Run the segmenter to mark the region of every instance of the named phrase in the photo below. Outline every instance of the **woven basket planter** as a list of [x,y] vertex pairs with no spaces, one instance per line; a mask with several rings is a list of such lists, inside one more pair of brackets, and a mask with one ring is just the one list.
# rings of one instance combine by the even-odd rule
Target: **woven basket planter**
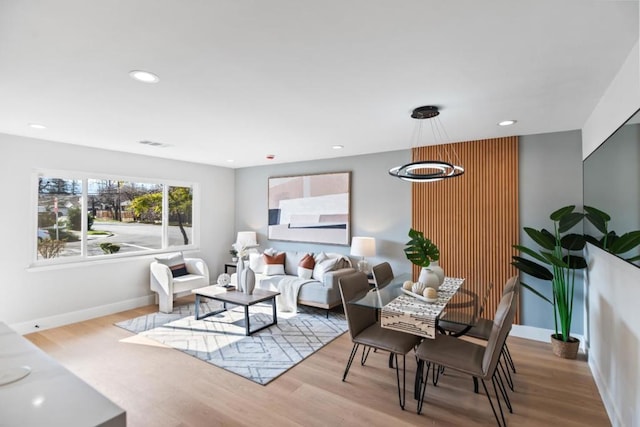
[[561,339],[561,334],[557,338],[556,334],[552,334],[551,337],[552,350],[555,355],[562,358],[569,359],[576,359],[579,348],[580,342],[578,339],[572,337],[566,342]]

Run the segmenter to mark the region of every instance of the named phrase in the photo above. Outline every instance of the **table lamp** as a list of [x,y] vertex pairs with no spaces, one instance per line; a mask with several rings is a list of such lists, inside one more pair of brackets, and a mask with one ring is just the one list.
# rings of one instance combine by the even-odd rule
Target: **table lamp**
[[352,237],[351,249],[350,254],[354,256],[358,256],[362,258],[357,265],[358,271],[369,274],[370,270],[370,266],[365,257],[371,257],[376,255],[375,238],[369,237]]

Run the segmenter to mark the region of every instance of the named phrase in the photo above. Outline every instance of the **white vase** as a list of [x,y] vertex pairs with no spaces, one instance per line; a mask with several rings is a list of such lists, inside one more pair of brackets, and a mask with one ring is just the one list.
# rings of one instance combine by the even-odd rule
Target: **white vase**
[[439,286],[440,284],[441,286],[444,281],[445,275],[444,271],[441,267],[440,268],[439,261],[431,261],[431,262],[428,268],[430,269],[438,276],[439,280]]
[[435,289],[439,289],[440,283],[437,274],[428,267],[422,267],[418,280],[418,282],[423,283],[427,286]]
[[242,277],[241,281],[243,285],[243,293],[251,295],[255,287],[255,273],[251,268],[247,268],[242,271],[241,275]]
[[239,258],[237,263],[236,266],[236,287],[237,291],[243,291],[242,274],[244,270],[244,262],[242,258]]

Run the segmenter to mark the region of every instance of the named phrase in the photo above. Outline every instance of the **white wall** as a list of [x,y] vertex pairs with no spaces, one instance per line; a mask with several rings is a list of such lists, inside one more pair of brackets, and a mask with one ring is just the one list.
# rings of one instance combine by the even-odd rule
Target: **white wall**
[[[587,282],[588,300],[587,304],[588,320],[587,345],[589,350],[589,363],[613,426],[640,426],[640,378],[638,367],[640,356],[640,319],[638,305],[640,298],[640,269],[590,245],[588,249],[588,272]],[[640,108],[640,51],[637,43],[616,77],[612,82],[583,128],[583,158],[587,157],[610,135]]]
[[[573,131],[521,136],[519,144],[519,203],[520,241],[522,245],[532,248],[539,247],[521,228],[527,227],[552,229],[553,225],[549,217],[553,211],[564,206],[576,205],[580,211],[583,199],[582,190],[583,181],[582,176],[581,143],[580,131]],[[520,294],[521,314],[520,318],[521,324],[555,331],[552,305],[524,288]],[[584,318],[583,313],[584,296],[582,282],[582,272],[577,272],[577,282],[574,297],[574,309],[572,319],[572,336],[579,338],[584,332]],[[527,276],[520,279],[525,283],[535,287],[551,299],[551,283]],[[580,226],[576,226],[571,232],[581,232]],[[550,334],[544,333],[544,338],[548,343]]]
[[196,183],[200,187],[201,203],[200,251],[189,253],[205,258],[213,277],[222,272],[229,245],[233,242],[234,206],[234,171],[230,169],[96,149],[0,134],[0,180],[3,184],[1,219],[3,233],[0,254],[2,277],[0,281],[0,319],[21,333],[33,332],[37,323],[42,328],[54,327],[151,303],[148,266],[152,256],[146,256],[80,263],[62,266],[42,268],[29,268],[34,248],[35,217],[32,204],[35,169],[72,170],[145,178],[157,178]]

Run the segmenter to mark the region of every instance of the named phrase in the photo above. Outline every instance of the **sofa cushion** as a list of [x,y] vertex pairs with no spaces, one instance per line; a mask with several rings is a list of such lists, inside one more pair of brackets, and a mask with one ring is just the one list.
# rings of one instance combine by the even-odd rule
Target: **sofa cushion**
[[305,255],[308,253],[306,252],[287,251],[284,266],[285,270],[285,274],[293,276],[298,276],[298,267],[300,262]]
[[263,257],[265,264],[264,274],[269,275],[285,275],[285,270],[284,265],[286,256],[284,252],[282,252],[274,255],[270,255],[266,253],[263,254]]
[[185,276],[189,274],[186,268],[186,266],[182,252],[177,252],[179,253],[171,254],[161,257],[156,257],[156,261],[169,267],[171,271],[173,277]]
[[316,263],[313,270],[312,277],[317,280],[322,281],[325,273],[334,269],[339,258],[335,258],[321,257],[319,263],[316,258]]
[[312,255],[307,253],[302,258],[298,264],[298,277],[306,279],[310,279],[312,276],[313,270],[315,266],[315,260]]
[[263,257],[263,255],[259,253],[250,253],[249,256],[249,266],[256,274],[260,274],[264,273],[265,267],[265,263]]

